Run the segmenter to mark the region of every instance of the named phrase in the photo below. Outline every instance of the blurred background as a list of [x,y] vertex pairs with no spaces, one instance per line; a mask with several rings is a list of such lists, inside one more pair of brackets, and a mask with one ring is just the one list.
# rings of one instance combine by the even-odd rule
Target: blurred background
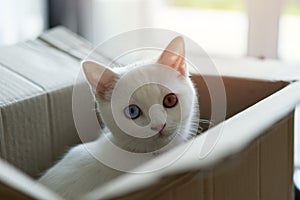
[[[37,37],[40,33],[54,26],[62,25],[77,33],[96,45],[114,35],[126,31],[143,27],[152,27],[168,29],[184,34],[198,43],[210,56],[229,57],[256,57],[260,59],[267,58],[276,59],[282,62],[300,63],[300,0],[21,0],[0,0],[0,46],[9,45]],[[300,152],[299,137],[296,133],[296,144],[295,165],[300,167]],[[300,188],[300,174],[299,170],[295,174],[295,180]],[[300,113],[298,108],[297,121],[300,121]],[[299,125],[295,132],[299,134]]]
[[274,58],[289,61],[300,61],[299,51],[300,47],[300,42],[298,38],[300,34],[300,0],[21,0],[0,0],[0,45],[7,45],[35,37],[44,30],[57,25],[63,25],[86,38],[93,43],[97,44],[115,34],[141,27],[156,27],[174,30],[186,35],[200,44],[209,54],[238,57],[248,55],[263,58]]

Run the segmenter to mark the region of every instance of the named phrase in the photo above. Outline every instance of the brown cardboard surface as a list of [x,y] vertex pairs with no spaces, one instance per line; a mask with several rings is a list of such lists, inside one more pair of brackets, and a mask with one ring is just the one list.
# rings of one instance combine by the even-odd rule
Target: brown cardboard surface
[[31,200],[32,198],[27,196],[23,193],[14,189],[14,188],[8,186],[2,183],[0,183],[0,198],[3,199],[10,199],[27,200]]
[[[249,79],[253,79],[268,80],[279,81],[283,80],[288,81],[300,80],[300,72],[299,63],[291,63],[285,62],[278,60],[269,59],[261,60],[256,58],[250,57],[238,57],[233,58],[219,57],[211,57],[212,60],[216,68],[220,75],[232,77],[244,78]],[[197,58],[204,61],[207,59],[205,58]]]
[[[230,67],[230,62],[217,61],[217,66],[223,75],[227,98],[227,120],[223,122],[217,121],[218,125],[196,138],[192,145],[182,157],[169,167],[153,173],[137,175],[126,175],[89,194],[85,199],[204,199],[208,200],[231,199],[292,199],[293,141],[292,119],[290,115],[293,111],[296,104],[300,102],[300,82],[291,82],[287,75],[280,79],[280,73],[283,69],[282,65],[267,63],[267,68],[262,68],[260,73],[255,72],[261,63],[250,60],[241,70],[242,62],[237,62]],[[90,44],[63,28],[58,28],[44,34],[37,40],[0,49],[0,73],[6,73],[7,80],[0,84],[0,98],[3,102],[0,106],[0,155],[25,172],[35,177],[62,154],[66,148],[78,141],[71,111],[71,103],[72,85],[79,68],[79,60],[84,58],[91,49]],[[28,197],[35,199],[58,199],[60,198],[17,170],[0,160],[0,194],[11,195],[17,195],[24,194],[24,200]],[[199,160],[198,154],[208,134],[215,134],[220,126],[223,132],[215,147],[208,156]],[[210,105],[210,99],[206,97],[208,92],[201,76],[195,76],[195,82],[201,94],[200,104]],[[201,108],[201,117],[210,118],[211,106]],[[175,150],[158,157],[153,162],[159,162],[176,151]],[[6,86],[10,82],[17,85]],[[184,144],[176,149],[184,148]],[[10,59],[12,55],[16,59]]]
[[[42,48],[33,47],[30,45],[25,43],[21,43],[16,45],[4,48],[0,48],[0,64],[14,72],[24,77],[42,88],[46,91],[56,90],[56,89],[72,85],[77,74],[80,66],[79,61],[54,49],[50,47],[42,46]],[[14,57],[14,59],[10,58]]]
[[4,139],[6,154],[6,160],[18,167],[28,174],[36,176],[43,170],[50,166],[52,158],[51,138],[49,128],[49,119],[47,107],[47,99],[45,94],[31,99],[27,99],[20,103],[16,103],[1,107],[2,119],[4,127]]
[[[1,76],[0,85],[0,103],[1,119],[0,124],[1,129],[0,136],[0,143],[2,151],[1,156],[10,162],[13,163],[27,173],[35,176],[43,169],[47,168],[52,159],[51,154],[52,149],[51,149],[47,103],[47,98],[40,87],[35,85],[26,79],[14,73],[0,65],[0,72]],[[36,132],[32,130],[39,130]],[[29,159],[32,162],[28,162]]]
[[293,129],[293,117],[284,121],[287,123],[281,123],[273,126],[272,130],[269,131],[265,136],[261,138],[260,145],[260,199],[292,199],[292,193],[293,183],[292,179],[293,175],[293,151],[291,148],[292,144],[291,141],[293,137],[293,131],[290,129]]
[[[182,157],[177,160],[175,164],[151,174],[151,176],[147,174],[143,174],[136,176],[129,174],[113,181],[97,191],[91,194],[86,199],[100,197],[105,199],[119,197],[131,191],[141,191],[125,197],[132,198],[138,195],[149,196],[150,200],[155,194],[156,188],[161,188],[160,184],[167,185],[161,178],[184,171],[194,170],[205,171],[211,169],[215,169],[214,173],[217,172],[218,168],[223,163],[230,163],[241,160],[234,157],[236,155],[245,150],[248,146],[271,130],[271,133],[275,133],[276,128],[275,124],[285,118],[283,131],[279,131],[282,136],[290,138],[293,133],[292,124],[287,120],[300,98],[300,94],[295,91],[299,91],[300,83],[295,83],[285,87],[281,90],[241,112],[229,119],[199,136],[194,140],[193,144]],[[199,149],[203,143],[207,134],[212,134],[216,129],[223,125],[222,136],[214,148],[207,157],[199,160],[198,153]],[[247,173],[258,174],[255,170],[255,165],[250,169],[246,167],[252,159],[251,164],[256,163],[253,161],[263,156],[255,156],[259,150],[254,148],[253,152],[246,159],[244,167],[237,166],[241,173],[236,172],[241,177],[236,177],[237,182],[258,182],[253,176],[247,176]],[[292,168],[293,162],[289,159],[289,164],[279,168],[274,173],[281,173],[281,175],[291,182],[292,178]],[[225,179],[227,172],[223,174],[223,182],[221,178],[217,182],[220,188],[228,184],[228,199],[233,198],[237,195],[239,197],[238,193],[232,194],[234,187],[230,187],[231,179]],[[292,158],[293,152],[290,143],[280,143],[281,149],[285,149],[283,154],[288,158]],[[145,167],[154,163],[160,163],[164,156],[170,156],[172,152],[169,152],[164,155],[148,163]],[[250,197],[257,196],[257,188],[248,189],[254,193]],[[269,134],[270,140],[276,142],[277,140],[275,135]],[[290,184],[280,191],[292,191]],[[144,183],[134,186],[125,184],[129,182],[136,183]],[[276,156],[277,148],[270,150],[275,158]],[[285,156],[279,156],[280,162],[286,162]],[[237,185],[244,191],[249,185]],[[269,185],[277,184],[277,182],[268,181]],[[266,165],[269,170],[277,169]],[[216,188],[213,187],[213,196],[215,196]],[[263,177],[263,173],[259,173],[259,177]],[[265,108],[268,112],[262,112]],[[286,170],[283,174],[280,170]],[[223,194],[222,189],[218,190]],[[235,158],[229,160],[227,158]],[[260,186],[259,182],[256,186]]]
[[[54,133],[52,137],[53,160],[57,160],[71,147],[79,143],[80,140],[77,134],[77,131],[75,127],[72,112],[72,93],[73,87],[66,87],[59,90],[54,91],[50,94],[48,94],[49,102],[49,107],[51,114],[50,113],[51,121],[51,132]],[[60,110],[62,112],[57,112]]]
[[[80,142],[76,132],[71,111],[72,105],[72,95],[73,83],[77,75],[80,66],[78,58],[74,58],[43,41],[39,40],[34,40],[7,47],[0,48],[0,65],[10,76],[1,71],[1,97],[0,104],[9,105],[1,109],[2,127],[0,137],[2,139],[0,143],[7,142],[6,147],[1,144],[1,155],[8,154],[7,160],[19,167],[27,173],[36,177],[51,165],[71,146]],[[42,145],[43,149],[35,149],[30,143]],[[43,152],[46,156],[37,155],[39,162],[34,159],[34,153],[40,154]],[[33,156],[32,162],[23,162],[29,159],[29,155]],[[22,140],[27,137],[27,142],[23,141],[17,142],[19,137]],[[32,150],[27,152],[23,145]],[[20,77],[14,81],[13,77]],[[18,121],[18,126],[13,123]],[[13,133],[7,132],[12,130]],[[21,135],[17,135],[19,131]],[[47,141],[47,145],[43,143]],[[33,92],[36,90],[40,92]],[[24,131],[26,134],[22,135]]]
[[59,51],[63,52],[75,58],[80,60],[84,59],[88,56],[88,54],[90,59],[94,59],[100,61],[104,61],[103,64],[106,61],[110,62],[112,60],[111,59],[104,56],[96,50],[94,49],[94,51],[92,55],[89,55],[91,52],[92,51],[94,47],[86,40],[82,38],[80,38],[76,35],[67,29],[63,27],[57,27],[49,31],[48,31],[42,34],[38,39],[42,41],[55,48],[59,49]]
[[[141,199],[157,199],[161,200],[182,199],[191,199],[234,200],[247,199],[251,200],[255,199],[259,200],[268,199],[288,199],[293,200],[291,188],[293,189],[291,167],[293,164],[290,162],[281,162],[285,159],[292,159],[293,154],[290,150],[288,143],[268,146],[267,142],[276,143],[282,141],[286,141],[291,140],[293,133],[290,126],[293,120],[292,114],[290,116],[278,123],[273,127],[269,129],[264,137],[256,140],[250,147],[231,158],[208,170],[202,171],[192,171],[175,175],[167,176],[162,178],[158,181],[145,189],[142,189],[124,196],[111,199],[130,200]],[[272,154],[271,158],[265,159],[266,154]],[[277,152],[283,156],[276,157]],[[274,161],[277,165],[274,169]],[[262,146],[268,149],[261,149]],[[264,170],[268,169],[267,174]]]
[[[248,78],[243,78],[223,76],[222,78],[226,94],[227,111],[226,118],[228,118],[241,111],[247,108],[270,95],[288,85],[290,83],[283,81],[257,80]],[[220,78],[215,76],[210,76],[204,75],[202,76],[195,74],[191,77],[198,91],[200,105],[205,105],[200,108],[200,114],[201,118],[210,119],[211,113],[211,104],[209,92],[206,86],[205,80],[209,80],[210,79],[212,83],[214,79]]]
[[34,84],[29,80],[17,74],[6,68],[0,64],[0,72],[1,76],[0,83],[0,93],[1,97],[0,102],[0,106],[4,106],[13,103],[24,100],[25,99],[43,94],[43,93],[42,89]]
[[1,111],[0,109],[0,158],[4,158],[5,160],[6,156],[6,152],[4,140],[4,134],[3,123]]
[[61,200],[62,198],[45,187],[37,183],[26,175],[4,161],[0,160],[0,170],[1,168],[0,175],[0,199],[33,199],[54,200]]
[[65,53],[70,55],[75,58],[81,60],[83,59],[89,54],[93,47],[88,41],[82,38],[80,38],[75,34],[67,29],[63,27],[57,27],[49,31],[47,31],[37,38],[39,39],[39,40],[44,42],[55,48],[56,48]]
[[259,183],[259,163],[260,165],[259,149],[257,144],[254,144],[239,158],[235,166],[230,166],[230,168],[221,170],[220,171],[216,170],[214,171],[213,182],[213,189],[214,193],[213,198],[215,200],[236,200],[241,199],[248,200],[259,199],[259,192],[260,188]]

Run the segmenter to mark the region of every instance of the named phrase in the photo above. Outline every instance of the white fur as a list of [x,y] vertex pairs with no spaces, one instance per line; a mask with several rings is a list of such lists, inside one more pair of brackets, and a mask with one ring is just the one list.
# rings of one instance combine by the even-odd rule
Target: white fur
[[[95,158],[106,157],[114,162],[121,164],[126,164],[125,158],[111,150],[110,142],[127,151],[138,153],[147,153],[151,152],[145,160],[149,160],[159,153],[178,145],[197,133],[198,122],[197,107],[197,99],[195,90],[191,81],[187,75],[180,75],[176,70],[157,64],[151,64],[144,66],[130,66],[122,68],[114,69],[115,79],[106,89],[104,96],[94,95],[98,106],[97,110],[100,114],[107,128],[106,134],[102,134],[97,140],[86,144],[82,144],[72,148],[64,157],[64,158],[42,176],[39,181],[68,199],[73,199],[91,191],[118,176],[122,174],[120,171],[110,168]],[[157,134],[148,138],[139,138],[128,135],[118,127],[112,114],[111,99],[113,95],[118,97],[115,103],[122,108],[125,106],[121,100],[129,95],[129,88],[133,88],[142,85],[132,95],[129,102],[135,104],[141,108],[143,115],[135,120],[126,118],[122,109],[118,111],[120,122],[128,126],[132,121],[139,126],[144,127],[164,123],[166,122],[166,127],[162,130],[163,138]],[[174,108],[166,109],[162,106],[162,102],[165,95],[172,92],[177,95],[179,102]],[[113,94],[114,89],[120,81],[123,81],[118,94]],[[139,134],[135,129],[129,126],[132,134],[138,136]],[[149,111],[153,104],[158,105],[153,108],[149,115]],[[153,134],[153,130],[144,129],[151,134]],[[154,84],[159,80],[162,84]],[[143,85],[146,82],[152,84]],[[166,120],[164,116],[168,116]]]
[[[147,114],[151,106],[155,104],[162,104],[163,98],[165,95],[171,92],[176,94],[179,100],[179,104],[173,108],[164,110],[168,115],[166,126],[164,129],[166,137],[163,138],[153,137],[146,139],[142,139],[135,137],[131,137],[119,128],[112,115],[110,101],[104,101],[100,98],[96,96],[99,112],[108,128],[113,133],[113,142],[124,149],[129,151],[140,152],[140,153],[144,152],[155,151],[169,143],[174,138],[175,134],[177,142],[173,142],[173,146],[185,141],[197,132],[193,128],[197,127],[198,118],[197,113],[198,109],[196,103],[197,99],[195,90],[191,81],[188,77],[181,76],[175,71],[168,69],[162,70],[166,67],[155,64],[150,65],[129,67],[128,71],[115,72],[124,79],[124,74],[127,76],[125,80],[127,84],[120,89],[120,100],[130,92],[125,89],[131,87],[133,88],[148,83],[156,82],[156,80],[160,80],[163,85],[174,89],[170,92],[160,85],[154,84],[143,86],[133,93],[131,103],[139,105],[143,112]],[[153,111],[155,116],[151,122],[147,115],[134,120],[136,124],[141,126],[153,123],[159,123],[157,120],[158,116],[162,115],[161,110],[157,109]],[[126,124],[130,122],[130,119],[127,119],[124,115],[122,123]],[[111,98],[111,91],[107,91],[108,98]],[[117,104],[123,104],[120,102],[114,102]],[[119,113],[123,114],[121,109]],[[139,135],[138,131],[135,135]],[[132,129],[133,133],[136,130]]]
[[[39,182],[47,186],[51,189],[67,199],[75,199],[88,192],[91,191],[97,187],[121,174],[121,172],[108,167],[97,160],[87,149],[89,149],[96,144],[101,142],[101,136],[99,139],[86,145],[86,147],[83,145],[78,145],[70,150],[64,157],[64,158],[53,167],[48,170],[39,180]],[[101,146],[98,147],[101,149]]]

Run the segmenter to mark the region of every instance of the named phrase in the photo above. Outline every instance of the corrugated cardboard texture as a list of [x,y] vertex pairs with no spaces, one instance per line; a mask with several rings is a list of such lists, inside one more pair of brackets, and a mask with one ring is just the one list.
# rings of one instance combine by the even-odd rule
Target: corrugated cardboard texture
[[48,167],[52,159],[52,153],[50,132],[49,125],[49,119],[47,107],[47,100],[46,95],[42,95],[27,99],[19,103],[10,104],[9,106],[3,106],[1,109],[2,117],[4,128],[4,139],[6,154],[6,160],[25,171],[27,174],[35,175],[44,169]]
[[[72,113],[72,85],[78,72],[80,60],[86,57],[91,49],[91,45],[64,28],[58,28],[44,34],[36,40],[0,49],[0,72],[1,76],[0,83],[0,156],[35,178],[50,165],[70,146],[79,142],[74,125]],[[182,170],[167,176],[160,176],[158,182],[138,190],[130,188],[129,193],[119,193],[111,188],[112,193],[107,193],[108,197],[119,199],[203,199],[207,200],[270,199],[292,199],[293,143],[293,117],[287,116],[292,110],[295,102],[291,101],[288,105],[288,111],[276,112],[272,119],[259,127],[260,132],[249,132],[243,144],[230,149],[227,156],[216,153],[219,157],[206,163],[214,163],[213,168],[194,168],[180,164]],[[259,115],[258,111],[267,112],[263,109],[263,104],[253,105],[288,85],[285,81],[255,80],[227,77],[223,77],[227,96],[227,118],[232,117],[252,105],[258,109],[250,109],[247,116],[253,119],[253,114]],[[55,195],[32,180],[7,166],[0,162],[0,167],[4,168],[0,174],[0,196],[7,198],[29,199],[27,189],[33,197],[47,199],[56,199]],[[195,83],[199,86],[200,104],[210,105],[210,99],[206,97],[208,92],[201,76],[193,76]],[[210,119],[211,107],[202,107],[201,116]],[[285,97],[293,96],[288,91],[293,91],[300,87],[291,87],[287,91],[279,93]],[[237,121],[226,120],[231,130]],[[98,54],[94,53],[96,60],[109,59]],[[279,105],[278,101],[283,99],[273,97],[274,104]],[[96,198],[99,197],[96,192],[90,195]],[[166,170],[170,173],[170,168],[177,168],[172,166]],[[17,191],[23,191],[24,195],[18,196],[22,193]],[[282,121],[274,125],[278,120]],[[226,139],[221,142],[226,143]],[[246,148],[251,143],[250,147]]]
[[32,175],[37,174],[40,170],[48,167],[52,159],[51,154],[51,148],[47,102],[47,96],[43,93],[42,89],[38,87],[26,79],[0,66],[0,72],[1,76],[0,85],[0,93],[1,129],[0,135],[1,143],[1,156],[23,170],[27,173]]
[[249,200],[280,200],[284,199],[289,200],[293,200],[293,184],[292,180],[293,156],[293,152],[291,148],[291,143],[293,140],[293,117],[291,116],[282,121],[270,129],[263,138],[257,139],[249,148],[211,170],[199,172],[192,171],[173,176],[163,178],[156,184],[134,193],[118,198],[113,198],[120,200],[133,200],[137,199],[158,200],[176,200],[187,199],[194,200],[198,199],[213,200],[238,200],[242,199]]
[[[245,196],[255,197],[258,193],[260,198],[264,193],[268,193],[268,187],[273,188],[285,187],[277,192],[280,192],[290,200],[293,189],[292,185],[293,161],[293,119],[289,117],[300,99],[299,89],[300,83],[296,82],[289,85],[245,110],[235,115],[199,136],[191,143],[193,143],[186,151],[186,153],[176,160],[176,163],[150,174],[143,174],[135,175],[127,174],[115,180],[90,194],[86,199],[101,197],[103,199],[112,199],[119,197],[130,199],[148,198],[153,199],[163,195],[167,198],[167,196],[172,196],[175,190],[168,190],[182,177],[178,174],[188,170],[193,171],[199,171],[200,175],[204,177],[202,181],[209,184],[202,184],[205,189],[204,195],[209,199],[216,196],[232,198],[244,198],[234,189],[238,188],[244,192],[251,192]],[[222,134],[215,145],[210,154],[199,159],[199,152],[207,135],[212,134],[219,130],[218,127],[222,127]],[[172,152],[168,152],[146,164],[151,166],[158,164],[168,156],[172,156]],[[269,174],[276,176],[271,178],[264,175],[263,169],[268,170]],[[248,156],[236,156],[245,151],[250,151]],[[255,144],[253,152],[247,149],[251,144]],[[259,160],[266,159],[268,163],[267,165]],[[265,142],[263,136],[265,136],[269,141]],[[132,185],[127,182],[140,183]],[[199,191],[202,189],[196,188],[191,189]],[[279,163],[277,168],[269,164],[277,165]],[[268,184],[262,186],[266,180]],[[174,177],[169,174],[177,174]],[[228,166],[231,165],[232,172]],[[246,164],[241,164],[243,160]],[[216,195],[216,191],[221,192]],[[208,173],[209,178],[205,177]],[[212,196],[207,197],[208,193]],[[146,166],[141,168],[142,171]],[[247,185],[249,181],[251,185]],[[255,188],[251,187],[255,184]],[[125,195],[129,193],[132,195]]]
[[[53,160],[57,160],[69,147],[79,142],[72,115],[72,95],[73,83],[79,71],[80,65],[80,59],[74,57],[46,42],[47,37],[45,35],[43,40],[30,41],[0,49],[0,72],[1,76],[0,95],[0,108],[1,112],[0,133],[1,156],[30,175],[36,177],[46,169],[53,164]],[[79,37],[70,37],[68,41],[76,43],[79,41],[83,43]],[[56,29],[55,34],[64,32],[64,29]],[[66,38],[61,38],[57,37],[57,40],[63,40]],[[51,32],[46,35],[51,37]],[[68,50],[73,48],[71,45]]]
[[[240,112],[277,91],[285,87],[288,83],[284,81],[271,81],[257,80],[233,77],[228,77],[224,76],[226,77],[222,77],[226,93],[226,98],[227,108],[226,119]],[[218,79],[218,77],[212,76],[206,76],[204,81],[204,76],[197,75],[195,74],[191,77],[198,91],[197,91],[199,95],[200,113],[201,118],[210,119],[211,113],[211,104],[210,95],[208,89],[206,85],[205,80],[211,80]],[[204,104],[206,106],[200,106]]]
[[275,126],[269,131],[267,135],[262,138],[259,146],[260,150],[260,199],[272,199],[276,200],[287,199],[293,199],[293,145],[293,139],[294,135],[293,128],[294,121],[292,117],[290,119]]
[[[38,39],[59,50],[60,51],[65,53],[77,59],[81,60],[89,56],[89,59],[93,59],[98,61],[102,61],[102,63],[111,62],[112,59],[105,56],[100,53],[97,49],[93,49],[93,48],[93,46],[87,41],[82,38],[80,38],[75,34],[67,29],[63,27],[58,27],[56,28],[51,30],[41,35]],[[94,54],[90,55],[92,48]]]

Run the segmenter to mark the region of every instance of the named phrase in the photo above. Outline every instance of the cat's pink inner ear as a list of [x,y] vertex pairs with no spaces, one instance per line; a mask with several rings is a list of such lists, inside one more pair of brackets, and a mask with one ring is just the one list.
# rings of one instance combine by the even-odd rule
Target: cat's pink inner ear
[[178,71],[181,75],[186,76],[186,66],[184,56],[185,58],[185,46],[183,38],[180,35],[172,40],[161,55],[158,61],[159,64],[162,64],[170,67]]
[[111,88],[114,83],[117,76],[114,72],[107,68],[99,64],[92,61],[83,61],[82,64],[83,70],[88,81],[91,87],[94,94],[98,94],[100,97],[104,97],[106,92],[108,88]]

